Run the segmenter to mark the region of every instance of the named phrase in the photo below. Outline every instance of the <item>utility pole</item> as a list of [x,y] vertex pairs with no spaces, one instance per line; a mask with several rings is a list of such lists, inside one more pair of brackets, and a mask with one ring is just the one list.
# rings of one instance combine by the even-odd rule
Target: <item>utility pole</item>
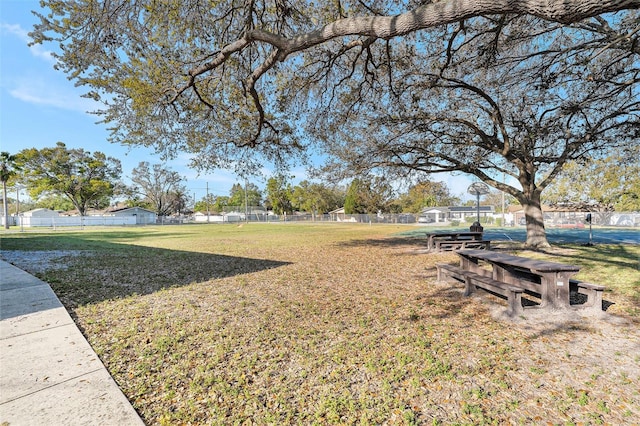
[[211,222],[210,221],[209,216],[210,215],[209,208],[209,192],[208,181],[206,184],[206,200],[207,218],[207,223]]
[[249,217],[248,216],[248,181],[249,180],[245,179],[245,222],[248,222]]

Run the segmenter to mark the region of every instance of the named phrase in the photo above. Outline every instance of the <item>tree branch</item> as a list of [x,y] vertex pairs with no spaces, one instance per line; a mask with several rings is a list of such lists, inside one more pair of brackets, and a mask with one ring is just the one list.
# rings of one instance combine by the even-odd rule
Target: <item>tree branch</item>
[[291,54],[319,45],[336,38],[355,35],[386,39],[405,35],[418,30],[452,23],[476,16],[496,14],[529,14],[546,20],[568,24],[605,13],[628,9],[640,9],[640,0],[611,0],[607,1],[587,0],[569,2],[556,0],[444,0],[422,5],[411,11],[395,16],[371,16],[340,19],[308,33],[289,38],[260,29],[254,29],[247,32],[241,39],[226,46],[213,61],[192,70],[189,74],[195,76],[219,66],[234,52],[241,50],[253,41],[264,42],[272,45],[279,50],[279,60],[281,61]]

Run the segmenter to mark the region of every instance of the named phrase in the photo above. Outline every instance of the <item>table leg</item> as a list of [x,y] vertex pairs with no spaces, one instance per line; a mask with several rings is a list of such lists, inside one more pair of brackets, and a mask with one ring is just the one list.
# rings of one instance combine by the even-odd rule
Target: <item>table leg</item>
[[569,280],[571,276],[575,274],[574,272],[555,272],[553,273],[549,273],[541,274],[541,288],[542,292],[541,297],[542,298],[541,307],[549,306],[549,307],[562,309],[570,307],[570,289]]
[[460,266],[462,269],[474,272],[478,270],[478,259],[471,259],[465,256],[460,255]]
[[[557,274],[556,285],[557,292],[558,302],[557,306],[564,308],[570,308],[570,277],[576,273],[574,272],[561,272]],[[562,285],[559,284],[562,283]]]
[[499,281],[506,282],[505,277],[505,269],[496,264],[493,264],[492,271],[492,278],[495,280]]

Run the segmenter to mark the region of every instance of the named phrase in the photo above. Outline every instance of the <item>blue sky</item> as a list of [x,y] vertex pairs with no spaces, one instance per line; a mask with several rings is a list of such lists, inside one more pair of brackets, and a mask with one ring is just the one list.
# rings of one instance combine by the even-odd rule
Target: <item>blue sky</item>
[[[65,74],[53,68],[54,62],[50,54],[50,46],[28,46],[28,33],[37,19],[30,11],[40,9],[38,0],[0,0],[0,150],[14,154],[23,149],[53,147],[59,141],[64,142],[68,148],[82,148],[91,152],[99,151],[121,160],[124,181],[141,160],[153,164],[162,162],[150,149],[125,147],[107,142],[108,133],[104,125],[96,124],[99,117],[85,112],[99,108],[93,101],[81,97],[82,90],[75,87],[73,82],[68,80]],[[187,167],[189,158],[181,157],[166,163],[169,168],[178,172],[185,178],[188,191],[198,200],[205,196],[207,184],[211,195],[228,195],[231,186],[240,180],[232,173],[224,170],[201,174]],[[467,177],[436,175],[433,180],[443,180],[454,195],[463,195],[471,181]],[[307,177],[305,169],[291,170],[294,185]],[[255,180],[258,186],[263,187],[265,182]],[[271,173],[265,169],[264,174],[268,177]]]
[[[124,179],[141,160],[153,164],[161,162],[160,158],[147,148],[131,148],[107,142],[108,133],[104,125],[96,124],[99,117],[86,112],[98,108],[93,101],[81,97],[82,90],[75,87],[73,82],[68,80],[65,74],[53,68],[54,62],[50,55],[49,46],[28,46],[28,33],[37,19],[31,12],[40,8],[38,0],[0,0],[0,149],[13,154],[25,148],[38,148],[53,147],[59,141],[64,142],[68,148],[82,148],[91,152],[99,151],[121,160]],[[188,157],[182,157],[167,163],[168,167],[186,177],[188,190],[200,200],[206,193],[207,182],[212,195],[228,195],[232,185],[239,181],[234,174],[223,170],[201,175],[187,167]],[[293,174],[304,178],[302,169]],[[261,187],[263,182],[255,182]]]

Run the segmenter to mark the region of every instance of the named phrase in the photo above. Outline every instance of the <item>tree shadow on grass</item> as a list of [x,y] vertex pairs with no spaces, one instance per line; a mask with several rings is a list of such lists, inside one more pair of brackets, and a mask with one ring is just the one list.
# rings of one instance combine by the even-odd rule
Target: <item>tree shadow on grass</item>
[[370,239],[357,239],[345,241],[338,244],[342,247],[351,247],[356,248],[371,247],[394,248],[407,247],[427,249],[427,240],[425,237],[407,236],[395,236],[391,237]]
[[[11,263],[50,284],[56,294],[67,308],[109,300],[151,294],[161,290],[267,270],[291,264],[288,262],[197,252],[175,250],[101,241],[97,242],[78,236],[67,236],[62,240],[46,237],[23,238],[11,241],[9,247],[3,243],[3,253]],[[25,253],[19,261],[12,261],[6,250]],[[34,247],[49,247],[49,250],[32,251]],[[37,262],[38,256],[47,258],[47,262]]]
[[581,263],[598,262],[602,262],[608,265],[615,265],[623,268],[636,269],[640,269],[640,260],[637,249],[635,251],[632,246],[627,244],[602,244],[590,246],[570,244],[565,244],[556,246],[562,249],[569,250],[574,253],[568,254],[560,250],[556,250],[542,251],[542,253],[559,258],[564,262],[564,258],[568,258],[575,262],[575,259],[579,259]]

